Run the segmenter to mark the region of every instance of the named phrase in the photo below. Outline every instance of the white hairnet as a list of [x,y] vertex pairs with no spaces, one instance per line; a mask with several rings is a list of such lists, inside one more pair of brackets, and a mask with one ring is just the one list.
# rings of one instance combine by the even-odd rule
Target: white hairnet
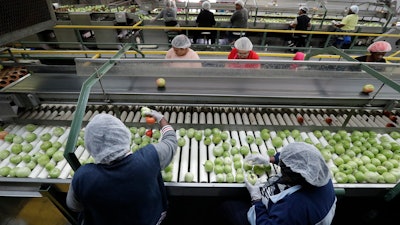
[[210,2],[208,1],[206,1],[202,3],[202,8],[206,10],[210,10],[211,6]]
[[351,7],[350,5],[350,9],[353,13],[357,14],[359,10],[359,7],[356,5],[352,5]]
[[237,4],[243,7],[244,7],[244,2],[240,0],[238,0],[235,2],[235,6]]
[[189,48],[191,46],[191,42],[189,38],[186,35],[183,34],[175,36],[171,42],[171,45],[176,48]]
[[321,187],[328,183],[330,176],[330,172],[328,167],[325,162],[323,157],[319,151],[315,146],[302,142],[295,142],[289,144],[283,148],[280,154],[280,160],[288,167],[294,172],[299,173],[309,183],[314,186]]
[[131,133],[122,121],[111,115],[102,113],[95,116],[87,125],[85,129],[84,135],[85,145],[90,154],[92,155],[95,160],[95,163],[107,164],[117,159],[122,157],[127,154],[130,150],[131,137]]
[[303,6],[302,6],[298,9],[301,10],[306,13],[307,13],[309,9],[307,8],[309,7]]
[[378,41],[370,45],[367,49],[367,51],[372,52],[390,52],[392,49],[391,44],[385,41]]
[[249,38],[245,37],[240,37],[242,38],[237,39],[234,44],[234,47],[239,50],[245,51],[249,51],[253,49],[253,45]]

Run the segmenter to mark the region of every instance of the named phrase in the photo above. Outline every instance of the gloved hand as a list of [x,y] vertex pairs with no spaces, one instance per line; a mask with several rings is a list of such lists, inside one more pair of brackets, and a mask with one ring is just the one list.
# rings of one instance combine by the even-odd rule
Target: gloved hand
[[252,165],[254,165],[259,164],[257,165],[265,164],[269,164],[270,162],[270,161],[269,157],[265,157],[260,154],[251,154],[247,156],[246,156],[244,160],[244,162],[246,162]]
[[150,116],[156,119],[157,122],[159,123],[164,116],[159,112],[155,110],[151,110],[151,111],[145,113],[145,116]]
[[[258,175],[252,174],[246,174],[245,177],[245,181],[246,187],[248,190],[252,201],[260,200],[262,198],[261,195],[260,186],[261,184],[258,178],[255,177]],[[254,184],[254,186],[251,182],[254,180],[252,179],[256,179],[256,181]]]

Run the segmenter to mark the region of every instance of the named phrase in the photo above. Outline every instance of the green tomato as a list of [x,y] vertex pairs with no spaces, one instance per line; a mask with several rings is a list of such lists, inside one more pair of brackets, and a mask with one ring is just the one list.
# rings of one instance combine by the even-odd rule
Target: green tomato
[[26,126],[25,124],[25,129],[30,132],[34,132],[32,131],[36,130],[37,126],[33,124],[27,124]]
[[51,138],[51,134],[49,133],[45,133],[40,136],[40,140],[45,141],[49,141]]
[[11,152],[15,154],[18,154],[22,152],[22,144],[13,144],[11,148]]
[[48,148],[46,151],[46,155],[49,155],[47,156],[52,157],[54,153],[58,151],[56,148],[52,147]]
[[35,133],[29,132],[31,133],[26,134],[25,139],[26,142],[30,143],[36,140],[37,139],[37,135]]
[[23,156],[22,159],[23,162],[28,163],[31,161],[31,156],[27,154]]
[[64,159],[64,151],[57,151],[52,155],[52,159],[57,162],[58,162]]
[[1,150],[0,153],[0,159],[3,160],[5,159],[11,154],[9,150],[3,149],[5,150]]
[[7,166],[3,166],[5,167],[0,168],[0,176],[5,177],[7,177],[9,174],[11,170],[11,168]]
[[8,133],[4,138],[5,141],[11,143],[13,142],[13,138],[17,135],[10,133]]
[[28,153],[33,149],[33,145],[29,143],[25,144],[22,146],[22,151]]
[[24,140],[24,138],[18,135],[17,135],[13,137],[13,143],[16,144],[21,144]]
[[24,178],[28,177],[31,172],[31,169],[25,166],[26,167],[18,167],[15,172],[16,177],[20,178]]
[[40,149],[41,149],[46,152],[48,149],[52,147],[52,143],[49,141],[42,141],[44,142],[40,145]]
[[22,160],[22,156],[18,155],[14,155],[10,157],[10,162],[15,165],[19,164]]
[[52,178],[58,178],[60,176],[61,172],[61,171],[60,169],[55,167],[56,168],[51,169],[49,172],[49,177]]
[[53,135],[57,137],[59,137],[65,133],[65,132],[64,128],[60,127],[55,127],[52,132]]

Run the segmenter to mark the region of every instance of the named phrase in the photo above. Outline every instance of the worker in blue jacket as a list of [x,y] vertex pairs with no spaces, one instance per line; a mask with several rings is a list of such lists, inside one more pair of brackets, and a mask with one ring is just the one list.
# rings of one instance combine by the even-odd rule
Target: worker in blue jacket
[[177,140],[175,131],[162,114],[154,110],[149,110],[145,114],[154,118],[160,124],[162,137],[159,143],[149,144],[132,153],[131,147],[131,132],[120,119],[108,114],[98,114],[88,123],[84,131],[85,146],[94,159],[94,163],[85,164],[76,171],[72,179],[67,195],[66,203],[70,209],[80,213],[79,224],[92,225],[131,224],[153,225],[160,224],[166,216],[167,204],[167,197],[161,172],[165,168],[170,164],[177,149]]
[[261,183],[259,178],[253,186],[246,175],[245,180],[246,186],[250,194],[252,202],[250,207],[242,211],[237,204],[233,207],[237,210],[236,214],[229,210],[231,212],[229,224],[276,225],[288,224],[293,225],[328,225],[332,222],[335,212],[337,200],[335,194],[330,171],[318,149],[312,145],[301,142],[295,142],[289,144],[283,148],[281,152],[270,158],[266,158],[259,154],[253,154],[246,157],[245,161],[253,165],[274,163],[280,166],[280,175],[270,177],[267,182]]

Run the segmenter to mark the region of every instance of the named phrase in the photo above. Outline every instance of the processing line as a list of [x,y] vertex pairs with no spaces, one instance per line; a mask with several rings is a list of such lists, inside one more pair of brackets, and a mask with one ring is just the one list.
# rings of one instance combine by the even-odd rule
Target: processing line
[[[247,146],[250,151],[267,155],[269,150],[279,151],[281,147],[274,146],[272,138],[297,131],[297,136],[286,135],[281,145],[300,140],[323,146],[330,145],[330,139],[315,135],[314,130],[326,130],[334,134],[342,130],[350,134],[355,131],[373,133],[378,140],[384,138],[400,144],[400,139],[391,137],[390,133],[398,130],[398,124],[388,117],[388,113],[399,118],[399,86],[400,74],[395,64],[363,64],[359,62],[330,62],[308,61],[295,62],[288,60],[264,61],[244,60],[239,62],[206,59],[195,61],[200,67],[189,67],[194,61],[183,61],[148,59],[75,59],[75,66],[25,65],[29,73],[0,90],[1,118],[4,130],[22,136],[27,135],[26,124],[36,124],[35,132],[39,137],[60,127],[66,131],[60,136],[52,136],[49,141],[62,143],[62,151],[68,148],[68,140],[74,128],[73,124],[79,110],[83,110],[82,125],[76,132],[80,133],[93,116],[99,113],[108,113],[119,117],[129,127],[135,127],[135,137],[141,137],[136,130],[158,130],[148,125],[140,115],[140,107],[147,106],[161,111],[177,131],[177,137],[185,139],[185,144],[179,147],[172,166],[172,175],[166,183],[169,195],[178,196],[238,196],[246,194],[245,184],[221,182],[215,173],[206,172],[203,165],[206,160],[216,160],[213,150],[218,144],[205,142],[180,133],[181,128],[188,130],[192,128],[204,133],[206,129],[216,129],[228,133],[226,141],[235,140],[231,147]],[[0,177],[0,195],[5,196],[49,196],[49,193],[67,191],[75,167],[66,158],[54,163],[61,173],[55,178],[51,178],[49,170],[40,165],[35,165],[27,177]],[[375,182],[353,183],[334,182],[337,193],[354,196],[383,196],[396,187],[396,183]],[[92,162],[90,155],[81,143],[75,145],[73,153],[81,164]],[[84,83],[91,79],[99,79],[92,85],[86,106],[80,108],[80,97]],[[271,138],[258,145],[247,140],[247,136],[260,137],[262,129],[269,129]],[[42,140],[38,139],[31,143],[34,149],[26,154],[33,156],[41,151]],[[360,92],[365,84],[373,84],[377,89],[368,95]],[[19,167],[27,163],[11,164],[9,156],[0,162],[0,166]],[[158,88],[154,80],[159,77],[166,78],[165,89]],[[12,144],[0,139],[0,150],[12,148]],[[193,182],[185,182],[185,175],[188,171],[194,174]],[[246,64],[260,63],[260,69],[246,69]],[[280,169],[273,166],[267,175],[272,175]],[[102,66],[108,63],[110,67],[106,70]],[[334,163],[331,159],[328,164],[334,168]],[[327,122],[326,117],[332,118],[332,122]],[[55,204],[60,205],[53,196]],[[135,143],[132,148],[141,144]]]

